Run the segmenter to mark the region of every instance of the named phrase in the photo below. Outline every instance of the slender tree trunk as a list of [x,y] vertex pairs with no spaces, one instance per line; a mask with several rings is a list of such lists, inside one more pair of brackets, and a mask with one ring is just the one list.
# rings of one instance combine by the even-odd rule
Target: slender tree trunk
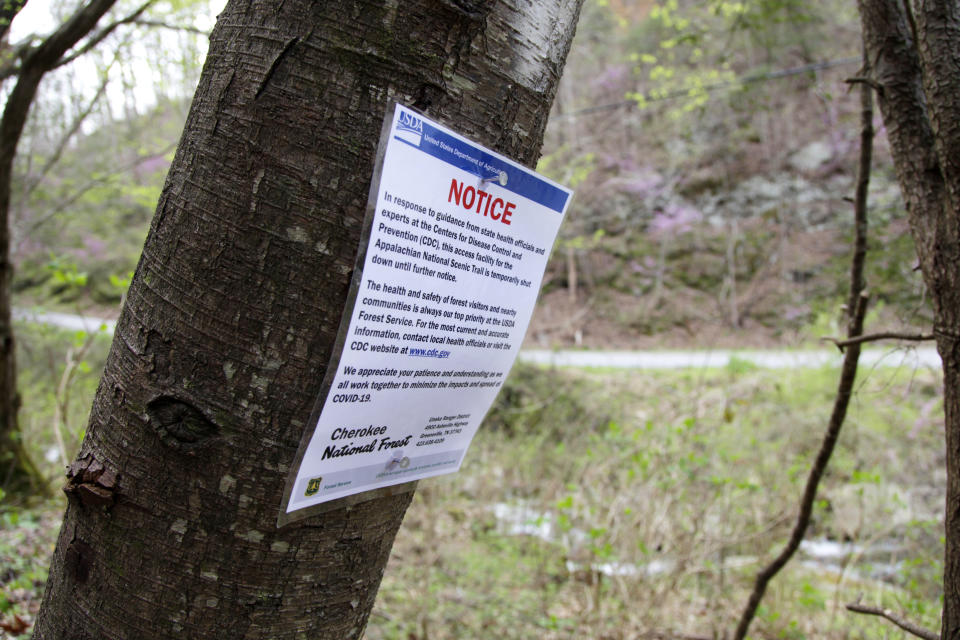
[[389,99],[402,101],[523,163],[532,164],[538,156],[546,120],[579,11],[580,1],[456,0],[307,2],[303,0],[231,0],[217,24],[194,102],[118,326],[81,452],[67,474],[69,502],[34,637],[42,640],[134,638],[358,638],[363,632],[395,535],[412,494],[382,498],[275,528],[285,480],[330,358],[355,259],[380,129]]
[[[859,342],[847,345],[831,415],[820,448],[808,475],[804,491],[800,500],[797,518],[787,544],[774,560],[761,569],[755,578],[754,587],[734,632],[733,640],[742,640],[746,635],[769,584],[793,557],[799,548],[810,525],[818,489],[840,435],[854,390],[861,348]],[[847,339],[854,340],[862,336],[868,300],[864,273],[868,241],[868,198],[870,177],[872,166],[874,130],[873,125],[873,101],[870,87],[862,87],[861,92],[861,126],[860,151],[854,207],[855,232],[847,313]]]
[[[43,76],[57,65],[66,52],[92,31],[102,17],[114,4],[116,0],[91,0],[39,45],[26,51],[22,57],[16,82],[6,101],[0,121],[0,486],[16,493],[45,490],[38,473],[22,445],[18,423],[19,401],[11,304],[11,288],[13,273],[10,250],[10,222],[11,186],[14,160],[29,112]],[[0,13],[0,30],[9,26],[9,19],[5,23],[2,14],[10,9],[10,20],[24,3],[12,0]]]
[[941,632],[943,638],[960,638],[960,156],[960,31],[960,6],[955,2],[924,0],[918,4],[916,25],[925,92],[935,144],[934,148],[945,186],[945,202],[936,226],[936,249],[932,276],[935,286],[931,291],[937,310],[935,331],[944,369],[947,464],[947,490],[945,519],[946,535],[944,577],[944,608]]
[[934,332],[943,362],[947,476],[944,596],[941,638],[960,637],[960,267],[960,158],[956,155],[960,145],[960,11],[957,2],[945,0],[917,0],[915,19],[909,3],[902,0],[859,0],[865,46],[874,68],[873,76],[917,250],[934,309]]

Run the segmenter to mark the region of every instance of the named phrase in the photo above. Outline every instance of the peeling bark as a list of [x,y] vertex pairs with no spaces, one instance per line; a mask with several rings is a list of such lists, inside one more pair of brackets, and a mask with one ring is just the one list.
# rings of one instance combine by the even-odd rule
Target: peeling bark
[[[526,165],[534,164],[581,2],[511,0],[502,2],[427,1],[310,3],[302,1],[232,0],[217,23],[197,93],[118,326],[78,461],[68,475],[69,503],[34,638],[358,638],[365,627],[394,537],[413,494],[380,498],[275,528],[285,481],[330,358],[355,261],[381,122],[390,99],[416,105],[434,118]],[[538,34],[550,44],[531,48],[515,27],[528,10],[538,12]]]

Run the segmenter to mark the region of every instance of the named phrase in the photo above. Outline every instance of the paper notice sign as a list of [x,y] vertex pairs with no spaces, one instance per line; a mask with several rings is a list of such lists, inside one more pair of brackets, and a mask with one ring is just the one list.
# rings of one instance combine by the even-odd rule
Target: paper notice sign
[[378,169],[371,192],[372,216],[368,212],[369,236],[354,281],[355,299],[348,305],[341,330],[342,352],[326,379],[327,385],[288,486],[285,513],[349,495],[457,470],[477,429],[513,365],[531,317],[549,254],[572,192],[514,162],[468,140],[398,104],[385,122]]

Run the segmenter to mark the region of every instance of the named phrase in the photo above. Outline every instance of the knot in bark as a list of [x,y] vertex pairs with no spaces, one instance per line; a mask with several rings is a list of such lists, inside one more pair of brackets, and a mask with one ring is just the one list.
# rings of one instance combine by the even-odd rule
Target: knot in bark
[[147,413],[151,427],[158,435],[164,444],[174,450],[191,455],[219,434],[219,428],[194,406],[186,402],[170,396],[160,396],[147,404]]

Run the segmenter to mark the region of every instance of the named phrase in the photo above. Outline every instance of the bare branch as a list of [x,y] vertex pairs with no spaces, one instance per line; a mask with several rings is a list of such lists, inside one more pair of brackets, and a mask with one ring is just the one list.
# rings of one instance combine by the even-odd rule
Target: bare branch
[[[106,26],[100,30],[82,47],[70,55],[62,58],[54,63],[51,68],[57,68],[67,65],[94,48],[119,27],[125,24],[133,24],[199,34],[207,36],[207,32],[189,25],[172,25],[155,20],[144,19],[140,17],[156,0],[148,0],[131,14]],[[26,56],[34,52],[33,43],[36,37],[30,37],[15,46],[7,61],[0,65],[0,82],[20,74],[23,68],[19,61]]]
[[37,70],[43,73],[52,69],[63,55],[92,30],[103,15],[115,4],[116,0],[93,0],[82,7],[53,33],[45,38],[37,47],[33,49],[23,58],[23,69]]
[[907,619],[894,613],[889,609],[885,609],[878,607],[874,607],[860,604],[858,600],[858,602],[846,604],[846,609],[853,612],[869,615],[879,616],[888,620],[902,629],[915,636],[924,640],[939,640],[941,635],[922,627]]
[[[757,574],[753,588],[733,635],[734,640],[744,640],[768,585],[790,560],[799,548],[811,519],[819,483],[827,468],[845,419],[857,374],[860,351],[860,344],[855,344],[845,353],[832,412],[817,455],[808,475],[794,526],[787,544],[779,554]],[[864,86],[861,90],[862,101],[861,120],[861,147],[855,203],[855,218],[856,236],[851,269],[849,315],[846,335],[852,339],[862,335],[868,299],[863,272],[865,261],[867,234],[867,199],[869,178],[872,160],[873,129],[872,124],[872,92]],[[869,71],[869,61],[864,50],[863,61],[865,71]]]
[[[43,76],[51,69],[52,65],[92,29],[103,15],[111,8],[116,0],[91,0],[38,46],[30,50],[23,56],[16,84],[6,99],[0,123],[0,228],[5,229],[8,223],[13,160],[32,104]],[[0,308],[0,318],[4,315]]]
[[31,36],[14,45],[6,54],[3,61],[0,65],[0,82],[17,75],[21,72],[21,60],[32,51],[33,43],[36,38]]
[[104,75],[96,93],[85,108],[76,116],[66,132],[61,138],[55,150],[46,160],[36,176],[28,181],[23,193],[22,198],[28,198],[43,181],[53,167],[59,160],[67,146],[80,129],[84,122],[92,113],[94,109],[106,92],[109,81],[108,75]]
[[849,85],[862,84],[869,86],[880,95],[882,96],[884,91],[883,86],[874,80],[868,77],[862,77],[858,76],[845,79],[844,82]]
[[56,62],[53,68],[57,68],[67,65],[91,50],[95,47],[120,26],[136,22],[140,17],[156,0],[148,0],[131,14],[106,26],[95,34],[79,49],[70,55],[63,58]]
[[877,332],[879,333],[867,334],[842,340],[831,337],[824,337],[822,340],[831,342],[837,346],[841,352],[847,347],[852,345],[885,340],[919,341],[931,341],[935,340],[935,334],[911,334],[892,332]]
[[31,236],[42,226],[66,210],[92,189],[108,184],[119,174],[135,170],[139,166],[159,156],[164,156],[177,148],[177,142],[173,142],[152,153],[139,157],[133,162],[127,164],[115,166],[105,172],[106,177],[88,180],[67,196],[56,203],[31,221],[25,231],[20,232],[22,236]]
[[[769,583],[789,561],[799,548],[810,522],[820,480],[825,472],[842,427],[853,388],[857,372],[860,350],[858,345],[854,345],[845,354],[840,380],[828,426],[815,461],[810,470],[805,488],[800,503],[799,512],[788,543],[776,558],[757,574],[753,590],[733,636],[735,640],[743,640]],[[851,336],[858,335],[861,331],[867,305],[867,298],[865,294],[860,297],[851,322]]]
[[[852,321],[859,298],[866,288],[864,272],[867,249],[867,205],[874,135],[873,120],[873,96],[870,90],[863,88],[860,93],[861,99],[861,122],[860,153],[854,205],[855,229],[854,252],[851,265],[850,291],[848,297],[848,309]],[[871,71],[865,49],[863,55],[863,69],[866,76]],[[848,330],[848,336],[853,337],[853,333]]]
[[208,31],[200,29],[190,25],[173,25],[157,20],[141,19],[133,20],[133,23],[139,26],[144,26],[158,28],[195,34],[204,36],[209,35]]
[[165,155],[177,147],[178,142],[174,142],[151,154],[145,155],[128,164],[115,167],[106,172],[106,177],[88,180],[67,197],[58,202],[32,222],[23,235],[29,236],[46,223],[67,209],[93,188],[107,184],[117,175],[136,169],[140,165],[160,155]]

